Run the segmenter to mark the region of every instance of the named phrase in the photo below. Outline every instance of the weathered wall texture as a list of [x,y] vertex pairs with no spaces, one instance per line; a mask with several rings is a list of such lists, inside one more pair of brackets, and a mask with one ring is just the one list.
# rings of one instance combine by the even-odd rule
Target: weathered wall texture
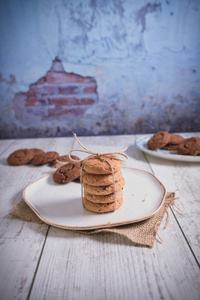
[[200,131],[200,4],[200,0],[174,0],[158,1],[134,0],[48,0],[20,1],[2,0],[0,4],[0,118],[0,138],[25,137],[56,136],[70,135],[75,131],[78,135],[99,134],[147,133],[160,130],[177,131]]

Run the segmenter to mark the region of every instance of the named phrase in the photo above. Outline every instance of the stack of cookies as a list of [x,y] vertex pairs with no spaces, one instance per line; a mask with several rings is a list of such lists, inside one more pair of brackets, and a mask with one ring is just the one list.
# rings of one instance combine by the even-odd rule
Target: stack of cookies
[[[123,189],[125,182],[121,172],[122,162],[116,158],[113,154],[113,157],[93,157],[85,160],[83,165],[82,174],[82,180],[83,188],[84,192],[82,202],[83,200],[83,205],[87,210],[98,213],[104,213],[113,211],[119,208],[123,203]],[[113,182],[113,174],[114,175],[115,185]],[[110,165],[110,164],[112,165],[112,170]]]

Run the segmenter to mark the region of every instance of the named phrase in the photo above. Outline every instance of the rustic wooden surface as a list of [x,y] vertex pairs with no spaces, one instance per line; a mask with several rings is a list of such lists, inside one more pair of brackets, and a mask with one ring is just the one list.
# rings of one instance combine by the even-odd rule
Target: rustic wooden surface
[[48,151],[57,151],[62,155],[77,147],[74,138],[57,138],[4,140],[0,140],[0,155],[1,171],[0,188],[1,192],[0,207],[0,298],[5,300],[16,299],[72,299],[76,300],[89,299],[132,299],[146,300],[169,299],[179,300],[200,299],[200,234],[200,186],[199,182],[200,174],[200,163],[186,163],[159,159],[143,153],[137,149],[134,143],[138,136],[134,135],[124,135],[126,136],[80,137],[81,142],[94,150],[103,148],[109,151],[114,149],[119,150],[127,146],[129,147],[126,153],[129,157],[128,166],[150,171],[164,184],[169,192],[176,192],[178,199],[176,203],[182,212],[182,216],[174,206],[169,209],[170,224],[166,229],[166,215],[160,227],[159,234],[163,240],[162,244],[157,240],[153,249],[135,246],[123,238],[115,234],[105,233],[88,236],[80,233],[59,229],[43,224],[38,224],[22,221],[9,215],[9,211],[21,200],[23,190],[28,184],[52,171],[48,165],[37,167],[29,165],[16,167],[8,166],[6,159],[10,153],[16,149],[38,147]]

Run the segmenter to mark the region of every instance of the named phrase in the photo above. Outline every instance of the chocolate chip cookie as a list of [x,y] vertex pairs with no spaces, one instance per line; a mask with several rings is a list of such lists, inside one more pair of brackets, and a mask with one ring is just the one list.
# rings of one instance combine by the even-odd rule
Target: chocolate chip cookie
[[184,139],[181,135],[174,134],[170,134],[170,139],[168,143],[169,144],[167,144],[161,149],[170,150],[177,150],[179,145]]
[[[88,200],[84,197],[82,202],[84,207],[85,208],[90,211],[97,213],[105,213],[114,211],[115,207],[115,202],[109,203],[94,203]],[[123,198],[120,198],[122,199],[116,201],[116,209],[118,209],[123,203]]]
[[[107,195],[113,193],[114,193],[114,185],[112,184],[104,186],[92,186],[88,184],[84,184],[84,191],[90,194],[99,195]],[[120,181],[115,182],[115,190],[117,191],[123,189],[124,185],[125,185],[125,181],[123,177],[119,180]]]
[[[112,170],[109,164],[111,164],[114,172],[116,172],[120,170],[122,166],[122,162],[120,160],[116,159],[117,157],[113,155],[113,157],[104,157],[96,158],[96,157],[89,159],[85,160],[83,168],[87,173],[92,174],[96,174],[100,175],[105,174],[112,174]],[[106,162],[109,161],[109,162],[110,163]]]
[[83,172],[82,179],[83,183],[93,186],[104,186],[108,185],[113,184],[113,176],[114,175],[115,182],[116,181],[120,181],[118,180],[122,179],[122,174],[121,170],[116,172],[113,175],[111,174],[102,175],[90,174]]
[[46,152],[38,154],[35,155],[31,162],[34,165],[41,165],[52,162],[53,161],[59,157],[59,154],[57,152],[53,151],[48,151],[50,152]]
[[81,169],[80,164],[75,163],[75,164],[70,162],[70,163],[67,164],[62,166],[56,170],[53,175],[53,178],[56,183],[67,183],[76,179],[80,177],[80,173]]
[[[114,202],[115,200],[115,193],[113,193],[106,195],[98,195],[90,194],[85,191],[84,190],[84,195],[86,199],[94,203],[107,203]],[[123,196],[123,189],[119,189],[121,190],[116,191],[116,200],[120,200]]]
[[178,148],[177,153],[183,155],[192,155],[192,156],[196,155],[200,155],[200,137],[191,137],[186,139],[180,143]]
[[147,143],[147,147],[152,150],[156,150],[162,148],[168,144],[170,140],[170,133],[166,131],[160,131],[156,133],[149,139],[149,141]]
[[8,156],[7,161],[9,165],[18,166],[22,165],[27,164],[33,159],[35,155],[35,151],[32,149],[20,149],[15,151]]

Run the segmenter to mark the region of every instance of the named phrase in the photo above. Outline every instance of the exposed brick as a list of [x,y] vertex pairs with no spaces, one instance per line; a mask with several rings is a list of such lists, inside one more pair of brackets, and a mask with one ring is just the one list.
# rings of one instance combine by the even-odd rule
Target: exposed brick
[[27,98],[26,101],[26,105],[28,106],[32,106],[39,103],[39,99],[37,98]]
[[68,109],[59,107],[58,108],[48,109],[48,115],[51,116],[59,116],[69,114],[76,115],[74,116],[82,115],[86,109],[87,108],[80,108],[82,107]]
[[26,92],[17,93],[15,99],[16,106],[15,110],[19,120],[23,119],[24,124],[28,124],[34,120],[38,121],[53,120],[57,119],[62,120],[69,114],[72,119],[76,116],[82,115],[90,105],[93,105],[98,99],[97,87],[95,78],[91,77],[85,77],[77,74],[65,72],[61,61],[57,57],[53,62],[50,70],[36,82],[30,85],[29,90]]
[[48,99],[36,97],[28,97],[26,100],[26,106],[42,105],[47,105],[48,103]]
[[66,74],[68,75],[68,80],[70,80],[70,82],[74,82],[85,83],[96,83],[95,79],[92,77],[83,77],[83,76],[72,73],[71,73]]
[[83,90],[84,93],[97,93],[97,86],[86,86]]
[[50,102],[50,104],[61,105],[90,105],[94,103],[96,101],[92,98],[77,98],[73,97],[71,98],[53,98],[49,100]]
[[58,73],[59,72],[53,72],[49,71],[51,72],[47,72],[46,77],[46,82],[49,83],[54,83],[52,84],[61,83],[95,83],[95,80],[91,77],[85,77],[71,73],[62,72]]
[[31,85],[29,91],[27,93],[28,97],[30,95],[36,95],[38,94],[43,95],[47,95],[58,94],[59,92],[59,88],[55,86],[47,85]]
[[68,82],[67,79],[66,73],[63,72],[61,73],[47,72],[46,77],[46,82],[52,84],[66,83]]
[[62,115],[70,113],[69,112],[69,111],[68,109],[64,109],[61,107],[56,108],[48,109],[48,115],[51,116],[58,116]]
[[37,82],[37,84],[44,84],[46,80],[45,77],[40,78]]
[[78,94],[80,91],[80,87],[78,86],[65,86],[63,87],[59,87],[59,92],[60,94],[69,95]]

